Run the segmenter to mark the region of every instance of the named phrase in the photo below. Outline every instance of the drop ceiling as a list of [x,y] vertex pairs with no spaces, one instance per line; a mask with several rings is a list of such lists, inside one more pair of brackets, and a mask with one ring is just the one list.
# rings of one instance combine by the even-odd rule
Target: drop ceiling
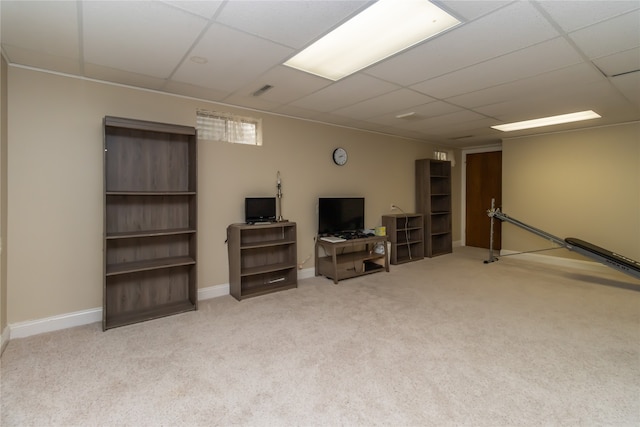
[[[463,21],[462,25],[341,80],[334,82],[281,65],[284,61],[366,7],[370,1],[237,1],[21,1],[1,0],[0,4],[2,53],[10,66],[33,68],[187,96],[250,109],[436,143],[441,146],[462,148],[493,143],[504,137],[629,122],[640,120],[640,1],[480,1],[446,0],[434,2]],[[603,118],[579,124],[570,124],[506,134],[489,128],[494,125],[590,109],[597,111]],[[252,95],[267,84],[273,87],[257,96]]]

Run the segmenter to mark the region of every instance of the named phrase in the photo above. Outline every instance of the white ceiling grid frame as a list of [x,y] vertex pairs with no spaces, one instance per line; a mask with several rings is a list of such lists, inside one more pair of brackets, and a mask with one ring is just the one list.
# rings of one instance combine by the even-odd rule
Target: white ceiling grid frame
[[[494,141],[502,137],[481,127],[486,119],[472,119],[478,114],[497,118],[517,116],[516,120],[552,114],[546,110],[584,104],[605,116],[589,126],[640,120],[640,72],[632,72],[640,67],[640,0],[581,1],[543,0],[433,0],[466,22],[459,27],[366,69],[339,85],[280,65],[298,49],[292,46],[309,43],[363,8],[364,2],[300,0],[222,1],[24,1],[2,0],[2,50],[10,66],[28,67],[149,89],[285,115],[456,146],[469,146],[470,141]],[[213,64],[201,42],[215,25],[228,30],[225,43],[245,50],[241,64],[236,56]],[[544,42],[562,38],[570,44],[583,62],[564,67],[563,49],[543,50]],[[416,105],[411,86],[434,84],[438,97],[444,99]],[[95,8],[112,9],[87,21],[85,12]],[[266,83],[275,87],[258,97],[251,95]],[[211,61],[199,66],[189,59],[197,54]],[[397,114],[416,111],[411,120],[396,119]],[[563,130],[585,126],[578,124],[554,127]],[[459,141],[463,133],[474,136]],[[237,34],[245,42],[234,43]],[[105,38],[98,43],[92,37]]]

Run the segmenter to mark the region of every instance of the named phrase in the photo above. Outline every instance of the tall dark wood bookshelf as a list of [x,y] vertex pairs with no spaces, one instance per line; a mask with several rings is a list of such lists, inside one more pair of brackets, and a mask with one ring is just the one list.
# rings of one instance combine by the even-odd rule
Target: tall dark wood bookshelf
[[416,185],[416,210],[424,215],[425,255],[431,257],[452,253],[452,221],[451,162],[447,161],[428,159],[420,159],[415,161]]
[[103,330],[197,309],[197,278],[196,265],[197,253],[196,130],[192,127],[106,116],[104,120],[104,263]]

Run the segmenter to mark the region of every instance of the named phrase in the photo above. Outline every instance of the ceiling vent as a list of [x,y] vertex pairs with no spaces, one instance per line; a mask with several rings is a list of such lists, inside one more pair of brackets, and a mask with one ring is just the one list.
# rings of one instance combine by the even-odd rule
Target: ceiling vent
[[262,87],[254,92],[253,92],[252,96],[257,97],[257,96],[261,96],[263,94],[267,91],[273,88],[273,86],[268,84],[267,84]]

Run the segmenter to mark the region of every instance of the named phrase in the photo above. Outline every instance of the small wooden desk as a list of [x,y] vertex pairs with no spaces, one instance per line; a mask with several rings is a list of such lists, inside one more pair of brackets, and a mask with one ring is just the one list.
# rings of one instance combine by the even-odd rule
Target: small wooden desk
[[[378,272],[384,270],[389,273],[389,259],[387,251],[387,236],[373,236],[363,238],[351,239],[340,242],[329,242],[317,237],[315,248],[315,275],[318,276],[322,275],[332,279],[336,285],[340,280]],[[378,253],[374,250],[376,245],[382,243],[383,248],[383,253]],[[321,247],[327,255],[323,256],[318,255]],[[383,265],[376,262],[383,261]],[[341,253],[337,252],[342,249]]]

